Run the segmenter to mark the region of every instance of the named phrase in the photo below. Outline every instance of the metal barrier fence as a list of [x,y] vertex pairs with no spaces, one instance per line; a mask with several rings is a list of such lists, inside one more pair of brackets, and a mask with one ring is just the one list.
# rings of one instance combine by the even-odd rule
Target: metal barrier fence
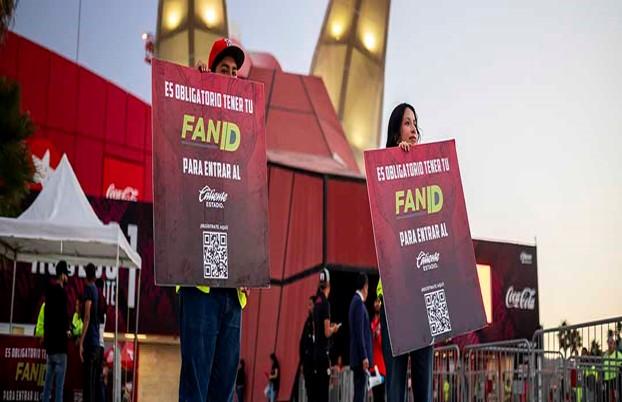
[[[455,345],[437,347],[434,351],[433,380],[433,402],[622,402],[622,316],[609,319],[536,331],[531,340],[523,339],[465,346],[462,351]],[[332,370],[330,382],[329,402],[352,402],[353,392],[352,371],[347,368],[341,371]],[[304,391],[304,380],[301,375],[298,401],[306,402]],[[405,400],[410,401],[412,397],[409,380]],[[369,401],[374,401],[370,391]]]

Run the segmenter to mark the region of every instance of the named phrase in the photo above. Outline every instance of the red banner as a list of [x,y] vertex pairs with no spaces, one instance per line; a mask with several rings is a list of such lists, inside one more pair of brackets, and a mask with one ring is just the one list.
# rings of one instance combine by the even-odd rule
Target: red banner
[[393,354],[399,355],[485,326],[486,320],[477,276],[475,259],[467,216],[454,141],[416,145],[408,152],[395,148],[364,152],[367,182],[378,263],[384,290],[385,308]]
[[270,284],[267,254],[267,167],[265,141],[263,84],[212,74],[154,59],[152,63],[153,162],[155,277],[157,285],[206,285],[220,287],[236,287],[241,286],[262,287]]
[[[0,335],[0,401],[40,401],[45,379],[47,355],[40,338],[25,336],[18,336]],[[74,343],[69,342],[66,373],[65,377],[63,398],[65,402],[82,400],[82,378],[81,365],[77,347]]]

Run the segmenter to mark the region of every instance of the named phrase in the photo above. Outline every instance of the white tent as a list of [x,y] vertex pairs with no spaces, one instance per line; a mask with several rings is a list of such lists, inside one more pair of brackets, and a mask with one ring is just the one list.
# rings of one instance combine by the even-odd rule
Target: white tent
[[[42,190],[31,206],[17,218],[0,218],[0,254],[14,260],[10,320],[10,329],[13,324],[13,310],[15,286],[16,266],[17,261],[27,262],[42,261],[57,262],[62,259],[69,264],[83,265],[90,262],[96,265],[103,265],[141,269],[141,257],[131,247],[121,229],[117,223],[103,224],[94,212],[85,195],[66,156],[63,155],[58,167],[45,183]],[[118,292],[117,290],[115,308],[115,345],[118,345]],[[118,349],[115,355],[115,367],[120,374]],[[120,381],[115,372],[115,390],[120,389]],[[119,274],[116,278],[118,290]],[[138,323],[138,309],[135,319]]]
[[41,192],[30,207],[17,218],[0,218],[0,253],[13,260],[26,262],[39,261],[56,262],[62,258],[70,264],[83,264],[91,262],[97,265],[123,266],[137,268],[141,268],[141,258],[131,247],[117,223],[103,224],[98,218],[89,203],[65,154],[56,170],[46,182]]

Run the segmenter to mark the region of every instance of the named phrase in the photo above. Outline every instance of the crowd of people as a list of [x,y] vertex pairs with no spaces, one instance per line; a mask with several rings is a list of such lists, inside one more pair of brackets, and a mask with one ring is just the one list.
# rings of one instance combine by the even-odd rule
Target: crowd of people
[[[248,289],[211,288],[206,286],[178,287],[181,361],[179,401],[203,401],[230,402],[235,392],[239,401],[244,400],[244,364],[240,359],[241,314],[247,302]],[[78,339],[84,378],[83,401],[105,401],[102,383],[103,349],[103,326],[105,322],[105,302],[95,283],[95,267],[90,263],[86,268],[87,280],[80,308],[75,309],[79,319],[68,320],[66,309],[67,298],[63,288],[67,280],[66,262],[57,263],[56,279],[48,291],[43,322],[43,336],[48,354],[48,365],[43,398],[48,401],[53,387],[58,401],[62,399],[62,391],[67,362],[67,342],[72,335]],[[386,378],[386,387],[375,387],[376,400],[404,401],[408,360],[412,364],[413,390],[416,401],[431,401],[432,361],[432,347],[393,358],[389,345],[381,282],[377,288],[374,317],[370,319],[365,304],[369,291],[369,281],[365,275],[360,275],[351,303],[348,316],[350,328],[350,366],[354,375],[354,401],[364,401],[367,395],[368,379],[371,373]],[[330,272],[324,268],[320,273],[318,292],[309,299],[309,315],[301,343],[302,371],[306,381],[309,402],[320,402],[328,400],[331,363],[329,351],[331,337],[338,333],[342,325],[331,321],[330,296]],[[420,139],[415,108],[405,103],[397,106],[390,117],[387,135],[387,147],[398,147],[407,153]],[[207,64],[199,61],[197,66],[200,71],[236,78],[245,58],[243,50],[227,38],[222,38],[214,41]],[[271,402],[278,399],[281,373],[277,357],[273,353],[264,396]]]
[[[179,392],[179,401],[216,402],[231,402],[236,394],[238,401],[243,402],[246,384],[244,361],[240,359],[241,317],[247,302],[248,290],[244,289],[197,287],[178,287],[181,361]],[[352,297],[348,314],[349,334],[349,366],[353,374],[354,402],[366,401],[371,376],[385,379],[373,388],[374,401],[404,402],[409,361],[414,401],[432,401],[432,378],[433,350],[431,346],[398,356],[393,356],[390,345],[385,311],[383,302],[384,294],[381,281],[376,288],[373,315],[371,319],[365,304],[369,296],[369,279],[362,273],[357,279],[355,292]],[[67,296],[63,286],[67,283],[67,264],[61,260],[56,266],[56,277],[46,293],[46,299],[40,315],[42,326],[37,325],[48,355],[43,400],[49,401],[53,389],[57,400],[62,400],[64,378],[67,365],[67,344],[72,337],[78,342],[84,380],[83,401],[106,401],[102,375],[103,359],[103,331],[106,307],[101,287],[96,286],[95,268],[91,263],[86,266],[86,283],[83,296],[76,304],[75,312],[71,321],[67,313]],[[311,402],[328,402],[332,362],[330,354],[331,339],[341,330],[342,323],[332,322],[329,298],[331,290],[330,273],[326,268],[320,271],[317,292],[308,299],[308,315],[300,341],[301,370],[306,386],[307,399]],[[389,119],[386,147],[398,147],[406,153],[420,142],[417,113],[411,105],[403,103],[395,107]],[[244,61],[244,51],[226,37],[214,41],[207,64],[198,62],[198,70],[235,78]],[[267,400],[273,402],[279,399],[281,371],[278,357],[273,352],[270,356],[271,364],[264,393]]]
[[66,261],[60,260],[55,267],[55,276],[46,287],[45,300],[40,309],[34,335],[41,337],[47,354],[45,381],[42,396],[44,402],[50,401],[54,390],[54,401],[62,401],[64,384],[68,361],[68,342],[74,341],[77,345],[82,365],[83,385],[83,401],[106,402],[106,388],[104,375],[104,331],[107,306],[103,291],[103,280],[96,278],[96,267],[90,263],[85,266],[86,280],[82,296],[76,300],[74,312],[70,320],[68,312],[68,300],[65,286],[68,280],[68,269]]
[[[205,286],[179,288],[181,365],[179,396],[180,401],[215,401],[229,402],[240,386],[236,381],[240,360],[241,315],[247,301],[247,289],[210,288]],[[412,367],[415,401],[431,401],[432,383],[432,347],[406,355],[393,357],[391,352],[382,302],[383,293],[381,284],[377,290],[378,310],[371,322],[364,304],[368,294],[368,281],[366,276],[361,276],[350,306],[349,317],[351,328],[350,351],[350,366],[355,374],[355,401],[364,401],[369,373],[374,365],[372,338],[377,355],[382,355],[386,366],[386,391],[377,391],[379,398],[386,393],[388,400],[400,402],[404,400],[408,362],[410,357]],[[309,301],[310,317],[305,324],[305,333],[301,342],[302,370],[308,385],[308,399],[312,402],[328,401],[331,365],[329,350],[331,337],[341,329],[341,323],[331,322],[329,297],[330,291],[330,274],[326,268],[320,272],[318,291]],[[415,109],[404,102],[396,107],[390,117],[387,136],[387,147],[399,147],[406,153],[419,142],[420,136]],[[243,50],[227,38],[215,40],[206,63],[198,61],[197,66],[200,72],[219,74],[234,78],[244,62],[245,55]],[[273,353],[265,396],[270,402],[277,399],[280,377],[278,360]]]

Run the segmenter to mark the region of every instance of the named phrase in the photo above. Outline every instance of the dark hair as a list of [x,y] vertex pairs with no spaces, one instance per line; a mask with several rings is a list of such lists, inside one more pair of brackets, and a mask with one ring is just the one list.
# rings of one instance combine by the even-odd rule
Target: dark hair
[[416,112],[413,106],[407,103],[401,103],[394,108],[390,116],[388,124],[387,137],[386,144],[386,148],[395,147],[400,143],[400,138],[401,126],[404,113],[407,108],[411,110],[414,114],[415,118],[415,126],[420,136],[418,124],[418,117]]
[[368,278],[366,274],[364,273],[360,273],[357,278],[356,282],[357,290],[362,290],[367,283],[368,285]]
[[91,263],[88,263],[85,268],[86,276],[87,280],[94,280],[95,278],[95,274],[96,270],[95,266]]
[[270,356],[271,359],[273,363],[274,363],[278,365],[279,363],[275,353],[271,353]]
[[67,275],[68,273],[67,262],[64,260],[60,260],[56,265],[56,277],[59,278],[60,278],[62,274],[63,274]]

